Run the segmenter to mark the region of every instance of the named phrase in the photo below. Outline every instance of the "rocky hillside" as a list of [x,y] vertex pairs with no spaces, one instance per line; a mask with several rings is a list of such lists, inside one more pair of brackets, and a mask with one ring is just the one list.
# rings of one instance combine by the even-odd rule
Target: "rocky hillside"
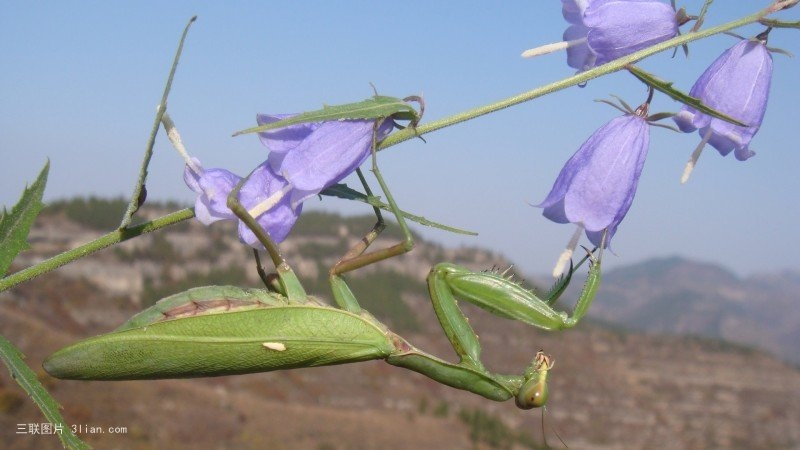
[[[800,448],[800,404],[800,370],[765,353],[717,340],[625,332],[587,320],[568,332],[546,333],[466,307],[465,311],[480,334],[486,364],[497,372],[519,373],[541,347],[556,359],[544,429],[539,412],[517,410],[512,403],[497,403],[432,382],[419,375],[379,362],[208,379],[123,382],[78,382],[55,380],[42,373],[42,379],[62,404],[67,422],[83,427],[81,436],[97,448],[264,448],[277,449],[540,448],[546,443],[561,448],[556,431],[571,448]],[[259,285],[250,256],[227,227],[206,228],[191,221],[170,231],[138,238],[0,294],[0,332],[25,352],[32,367],[39,368],[43,358],[60,347],[84,337],[111,330],[135,312],[163,296],[193,286],[208,284]],[[363,305],[416,345],[445,358],[454,358],[432,313],[423,279],[434,262],[453,261],[478,269],[509,266],[502,256],[475,249],[446,249],[420,240],[414,252],[357,271],[347,278]],[[310,293],[327,294],[326,269],[371,226],[370,219],[306,213],[283,249]],[[23,266],[96,237],[104,216],[91,204],[79,215],[62,205],[40,217],[30,238],[34,248],[18,260]],[[53,436],[15,434],[18,425],[45,421],[5,372],[0,377],[0,441],[19,449],[61,448]],[[606,319],[606,302],[614,305],[617,317],[627,309],[614,302],[621,298],[642,299],[641,295],[618,293],[624,281],[604,278],[603,295],[614,292],[613,298],[599,300],[592,312]],[[117,434],[110,433],[108,427],[126,427]],[[158,215],[164,211],[145,210],[146,215]]]
[[721,266],[672,257],[647,262],[611,271],[604,275],[602,288],[591,313],[592,317],[627,328],[662,334],[693,335],[732,342],[765,350],[796,365],[800,365],[800,273],[787,271],[781,273],[754,275],[742,279]]

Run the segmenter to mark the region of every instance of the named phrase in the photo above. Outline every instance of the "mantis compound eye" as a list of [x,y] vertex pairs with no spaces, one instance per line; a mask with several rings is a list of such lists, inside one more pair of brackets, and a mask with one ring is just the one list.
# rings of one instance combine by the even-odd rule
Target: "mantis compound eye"
[[525,374],[526,380],[522,385],[515,398],[516,406],[522,409],[530,409],[544,406],[548,400],[549,394],[549,390],[547,384],[547,378],[549,370],[553,367],[553,361],[540,350],[536,355],[529,370]]

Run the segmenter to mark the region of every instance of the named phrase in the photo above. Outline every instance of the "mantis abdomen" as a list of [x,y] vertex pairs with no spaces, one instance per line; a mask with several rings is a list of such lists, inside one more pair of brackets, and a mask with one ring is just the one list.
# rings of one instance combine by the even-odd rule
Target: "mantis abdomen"
[[342,310],[314,305],[282,305],[214,314],[199,315],[157,322],[134,328],[126,329],[84,340],[54,353],[43,364],[46,371],[56,377],[64,379],[101,380],[146,379],[214,376],[250,373],[292,368],[340,364],[385,358],[395,350],[385,330],[368,318]]

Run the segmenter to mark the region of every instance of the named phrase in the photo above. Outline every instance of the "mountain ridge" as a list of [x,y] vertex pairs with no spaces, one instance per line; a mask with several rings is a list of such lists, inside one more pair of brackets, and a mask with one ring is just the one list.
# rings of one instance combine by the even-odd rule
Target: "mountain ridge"
[[683,257],[671,256],[663,258],[656,258],[634,265],[616,268],[604,273],[602,287],[591,310],[591,316],[605,322],[635,330],[647,332],[702,336],[755,347],[768,351],[796,365],[800,364],[800,352],[796,344],[800,339],[800,308],[796,307],[800,295],[800,278],[796,272],[787,270],[772,274],[763,274],[740,277],[718,264],[694,261]]

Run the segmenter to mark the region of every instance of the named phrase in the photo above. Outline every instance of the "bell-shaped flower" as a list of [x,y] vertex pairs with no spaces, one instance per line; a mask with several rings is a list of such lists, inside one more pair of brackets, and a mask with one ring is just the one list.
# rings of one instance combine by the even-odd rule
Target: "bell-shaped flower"
[[[314,123],[303,123],[259,133],[260,139],[270,150],[267,160],[255,169],[244,182],[238,196],[239,201],[276,243],[283,241],[296,221],[302,209],[302,202],[341,180],[358,168],[370,154],[373,144],[385,138],[395,126],[394,122],[388,118],[378,123],[374,120],[342,120]],[[227,208],[227,197],[242,178],[224,169],[204,169],[196,158],[189,157],[179,140],[177,132],[173,129],[175,139],[173,143],[186,160],[184,181],[198,196],[195,207],[197,218],[206,225],[221,220],[238,218]],[[255,235],[243,222],[239,221],[239,233],[241,241],[257,248],[262,247]],[[257,115],[259,125],[275,122],[293,115]]]
[[558,223],[575,223],[584,229],[589,240],[596,246],[607,246],[631,206],[649,147],[649,125],[645,117],[638,114],[641,108],[637,112],[613,119],[594,133],[566,163],[544,201],[537,206],[543,208],[544,217]]
[[[690,161],[687,170],[691,170],[695,163],[703,146],[706,142],[715,148],[724,156],[733,151],[738,160],[745,160],[756,154],[749,149],[749,143],[760,127],[767,105],[773,67],[772,57],[763,40],[743,40],[724,52],[699,78],[690,91],[690,96],[698,98],[709,107],[728,115],[747,125],[741,126],[710,116],[685,105],[673,118],[682,132],[692,132],[698,129],[702,139],[701,143]],[[684,180],[689,175],[685,171]]]
[[677,12],[668,4],[655,0],[562,0],[562,9],[566,20],[572,24],[564,33],[564,41],[571,41],[585,38],[585,43],[568,48],[568,65],[579,70],[586,70],[632,53],[676,36],[678,32]]
[[[337,183],[357,169],[369,156],[374,139],[378,142],[387,136],[395,126],[391,119],[385,119],[376,127],[376,120],[341,120],[316,123],[303,123],[265,132],[259,133],[260,140],[270,151],[267,161],[274,173],[279,174],[288,181],[292,188],[290,194],[290,203],[294,208],[307,198],[317,195],[326,188]],[[292,115],[277,115],[259,114],[256,119],[259,125],[271,123]]]
[[580,71],[584,71],[669,39],[677,35],[681,19],[672,6],[657,0],[562,0],[562,14],[570,26],[564,31],[562,43],[548,45],[522,52],[523,57],[529,57],[566,48],[568,56],[568,65]]
[[225,169],[216,168],[207,170],[203,168],[200,162],[197,158],[192,157],[187,163],[184,172],[184,181],[191,190],[198,194],[195,204],[195,215],[200,222],[206,225],[222,220],[232,220],[237,218],[226,205],[227,198],[232,190],[241,179],[239,176]]
[[[278,197],[274,203],[265,204],[265,200],[280,192],[289,190],[287,181],[272,171],[266,161],[256,169],[245,182],[239,192],[239,201],[276,243],[285,239],[301,212],[302,204],[291,209],[288,197]],[[239,224],[238,228],[240,240],[253,247],[263,248],[253,233],[227,206],[227,198],[242,178],[225,169],[203,169],[197,158],[192,158],[187,163],[184,173],[184,180],[189,188],[199,195],[195,203],[195,213],[198,220],[207,225],[220,220],[238,220]]]

